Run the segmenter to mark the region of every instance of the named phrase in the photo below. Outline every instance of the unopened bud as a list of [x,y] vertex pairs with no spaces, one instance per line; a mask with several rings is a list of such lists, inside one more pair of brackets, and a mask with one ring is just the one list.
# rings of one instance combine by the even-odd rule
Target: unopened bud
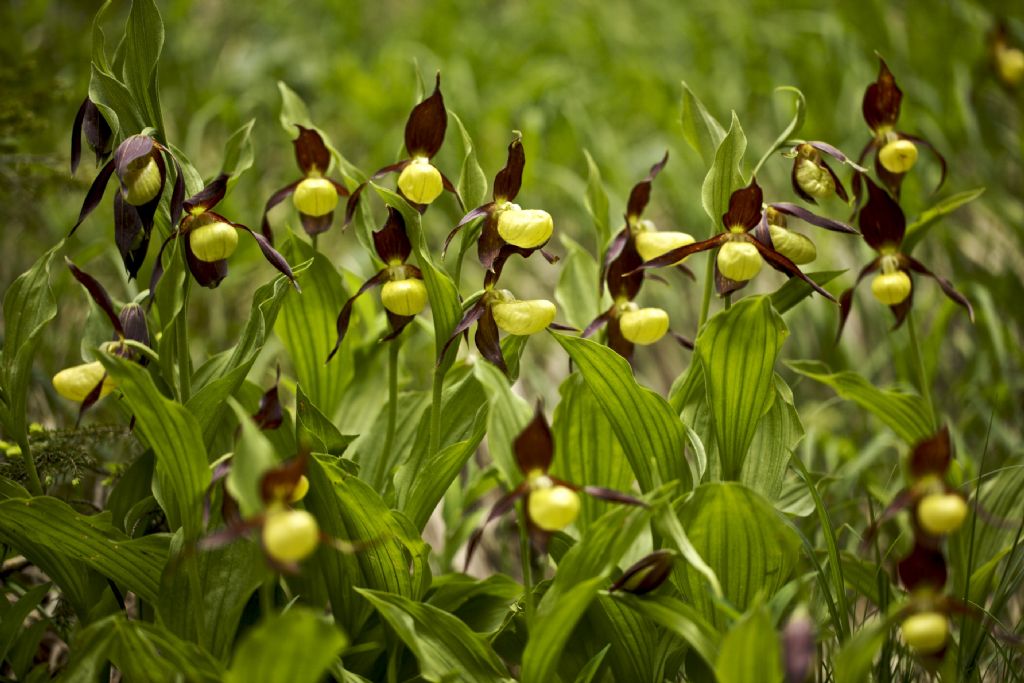
[[297,562],[309,556],[316,548],[319,541],[319,528],[316,520],[309,512],[302,510],[277,509],[269,512],[264,522],[262,533],[263,546],[268,555],[275,560],[282,562]]
[[[638,253],[645,262],[663,255],[675,249],[694,243],[694,238],[686,233],[674,231],[657,231],[649,230],[638,233],[635,238],[635,245]],[[682,263],[685,258],[676,263]]]
[[499,234],[504,241],[515,246],[526,249],[536,248],[546,243],[553,233],[553,220],[549,213],[543,210],[529,209],[524,210],[514,206],[499,211],[497,229]]
[[529,519],[538,527],[546,531],[559,531],[573,523],[577,517],[580,509],[580,500],[578,494],[570,488],[559,485],[555,485],[533,490],[529,493],[527,506]]
[[822,200],[832,196],[836,190],[835,182],[829,171],[810,159],[802,158],[796,160],[795,177],[800,189],[815,199]]
[[206,222],[188,231],[188,237],[191,249],[196,258],[205,262],[214,262],[226,259],[232,255],[236,249],[239,242],[236,227],[215,219],[210,222]]
[[884,145],[878,154],[879,161],[884,168],[891,173],[901,174],[908,172],[915,165],[918,155],[918,151],[916,146],[912,141],[904,139],[896,139]]
[[817,254],[815,245],[811,240],[802,234],[790,231],[786,228],[775,225],[769,225],[771,240],[776,251],[789,259],[797,265],[807,264],[815,260]]
[[625,311],[619,318],[619,323],[622,336],[633,344],[642,345],[647,345],[655,343],[667,333],[669,326],[669,316],[665,310],[658,308],[641,308]]
[[53,386],[59,395],[74,402],[83,402],[102,381],[103,386],[100,392],[100,398],[110,393],[117,386],[109,376],[104,377],[106,372],[104,366],[98,361],[94,361],[61,370],[52,379]]
[[499,328],[509,334],[521,336],[531,335],[541,331],[548,327],[554,319],[556,308],[551,301],[539,299],[522,301],[516,300],[500,302],[493,304],[491,310],[496,323]]
[[327,215],[335,209],[339,201],[337,189],[329,180],[321,177],[311,177],[301,181],[295,189],[292,199],[296,210],[305,215],[316,217]]
[[160,191],[162,184],[162,176],[160,168],[155,158],[150,154],[132,163],[132,167],[127,170],[122,178],[123,186],[123,198],[127,203],[137,206],[146,204],[155,198]]
[[421,204],[430,204],[443,192],[443,183],[440,171],[432,165],[427,157],[417,157],[401,171],[398,181],[398,186],[404,196],[414,203]]
[[910,278],[904,271],[899,270],[889,273],[881,273],[872,280],[871,290],[876,299],[882,303],[890,306],[902,303],[911,294],[912,284]]
[[409,278],[401,280],[390,281],[384,284],[381,293],[382,304],[387,310],[397,315],[406,316],[412,316],[422,312],[426,305],[428,300],[427,290],[423,281],[415,278]]
[[924,496],[919,502],[916,509],[917,519],[921,527],[930,534],[940,536],[951,534],[961,527],[968,512],[968,505],[961,496],[951,493],[933,493]]
[[720,272],[725,277],[738,282],[748,281],[758,274],[763,264],[763,259],[755,246],[748,241],[728,241],[720,248],[717,257],[717,264]]
[[932,654],[938,652],[944,647],[949,634],[949,624],[948,619],[944,614],[937,612],[922,612],[906,618],[901,625],[901,633],[903,641],[911,648],[921,654]]
[[671,574],[675,555],[669,550],[658,550],[646,556],[636,563],[625,570],[622,576],[610,587],[609,592],[622,591],[638,595],[644,595],[658,588]]

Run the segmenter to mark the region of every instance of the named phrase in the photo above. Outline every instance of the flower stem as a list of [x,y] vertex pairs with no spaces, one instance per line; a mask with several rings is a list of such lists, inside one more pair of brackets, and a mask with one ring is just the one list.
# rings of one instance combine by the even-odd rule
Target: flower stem
[[910,344],[910,349],[917,377],[918,390],[925,402],[926,409],[933,433],[937,428],[938,420],[929,383],[918,338],[914,316],[912,310],[908,313],[907,322]]
[[526,616],[527,630],[531,628],[533,622],[534,606],[532,562],[531,558],[532,550],[529,536],[525,501],[521,501],[517,505],[519,515],[520,547],[521,566],[524,589],[524,598],[526,610]]
[[[27,475],[29,492],[34,496],[41,496],[45,494],[43,487],[40,480],[33,455],[31,451],[27,434],[21,434],[17,440],[25,470]],[[24,429],[24,421],[21,428]]]
[[724,297],[724,309],[728,311],[731,307],[732,294],[730,293]]
[[446,371],[443,364],[436,368],[433,376],[432,391],[432,399],[430,411],[430,425],[429,454],[432,455],[440,451],[441,425],[441,413],[443,394],[444,379]]
[[382,458],[386,459],[393,449],[394,443],[398,408],[397,404],[398,398],[398,359],[400,347],[400,342],[397,338],[388,342],[389,353],[388,376],[389,383],[387,423],[387,429]]
[[711,292],[714,286],[714,260],[710,254],[707,260],[704,282],[703,294],[698,325],[698,335],[708,318],[711,296]]
[[178,318],[175,323],[179,385],[179,399],[182,404],[186,403],[191,397],[191,376],[192,370],[188,336],[188,306],[190,297],[191,281],[187,276],[183,286],[183,296],[182,307],[178,314]]

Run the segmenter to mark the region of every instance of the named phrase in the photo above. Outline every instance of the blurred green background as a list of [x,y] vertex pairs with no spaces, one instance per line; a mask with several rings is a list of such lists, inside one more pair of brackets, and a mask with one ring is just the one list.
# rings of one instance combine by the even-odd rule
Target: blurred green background
[[[900,128],[930,139],[949,159],[950,177],[938,195],[931,194],[939,169],[926,153],[905,186],[903,205],[911,218],[942,197],[978,186],[988,188],[982,199],[937,224],[915,255],[966,292],[979,313],[974,327],[930,282],[920,281],[915,297],[939,408],[952,423],[962,453],[979,454],[991,417],[993,463],[1021,453],[1020,424],[1024,421],[1021,330],[1024,323],[1024,176],[1021,134],[1024,90],[1001,86],[990,65],[986,35],[1003,16],[1018,44],[1024,43],[1022,7],[1010,2],[745,2],[577,1],[445,2],[160,2],[167,30],[159,81],[168,135],[207,178],[218,172],[225,139],[253,117],[256,163],[221,208],[234,219],[256,227],[267,195],[298,176],[289,139],[278,123],[280,79],[300,93],[342,154],[368,173],[397,159],[405,117],[417,99],[418,75],[442,70],[446,103],[465,122],[489,179],[501,167],[512,129],[523,130],[528,162],[520,204],[551,211],[557,226],[551,250],[564,255],[559,234],[594,249],[594,232],[583,201],[587,170],[584,148],[595,158],[610,194],[612,217],[621,216],[627,192],[667,148],[672,160],[656,182],[648,219],[704,237],[712,230],[699,202],[705,167],[680,134],[681,81],[686,81],[721,122],[735,109],[748,137],[747,171],[793,114],[791,96],[773,93],[776,86],[795,85],[807,95],[808,116],[801,138],[827,140],[854,155],[869,138],[859,110],[864,89],[877,75],[876,50],[886,58],[905,94]],[[1,10],[6,39],[0,43],[0,286],[5,288],[72,225],[94,172],[89,157],[73,179],[67,165],[71,121],[89,83],[90,24],[99,2],[8,1]],[[835,369],[854,368],[879,383],[910,381],[905,329],[889,335],[891,317],[863,287],[842,344],[833,346],[837,310],[816,297],[786,316],[791,332],[784,357],[823,359]],[[802,448],[825,469],[848,461],[862,471],[893,439],[860,411],[787,372],[809,435]],[[273,276],[253,245],[244,242],[221,289],[197,294],[194,346],[197,356],[228,347],[245,319],[252,290]],[[61,269],[54,278],[61,311],[35,364],[39,379],[29,415],[49,425],[70,425],[74,408],[50,394],[48,376],[78,359],[87,306],[84,294]],[[112,245],[108,201],[69,243],[69,253],[123,300],[138,291],[125,278]],[[667,286],[649,282],[641,301],[668,309],[675,331],[694,336],[701,286],[672,273]],[[552,341],[539,336],[528,346],[522,393],[554,398],[568,363]],[[643,382],[663,391],[689,362],[689,353],[667,342],[637,353],[636,365]],[[522,296],[551,296],[560,270],[536,258],[510,266],[503,282]],[[814,231],[820,258],[810,269],[859,268],[872,254],[860,241]],[[371,263],[353,236],[335,226],[319,243],[339,266],[367,275]],[[758,176],[769,200],[791,200],[788,160],[774,157]],[[448,196],[429,211],[425,225],[436,245],[460,217]],[[454,180],[463,156],[457,130],[452,125],[438,164]],[[784,279],[767,269],[748,291],[773,291]],[[112,11],[107,41],[119,33],[128,2]],[[473,264],[463,276],[463,294],[476,290],[481,273]],[[823,211],[844,220],[850,210],[833,199]],[[292,214],[285,208],[274,215],[279,231]],[[835,292],[853,282],[849,272],[831,286]],[[701,274],[704,256],[691,265]],[[262,360],[272,367],[273,347]]]

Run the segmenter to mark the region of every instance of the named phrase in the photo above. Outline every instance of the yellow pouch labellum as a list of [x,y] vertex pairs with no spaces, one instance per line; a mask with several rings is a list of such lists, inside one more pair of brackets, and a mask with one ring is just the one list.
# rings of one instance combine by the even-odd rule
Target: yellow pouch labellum
[[144,205],[156,197],[161,188],[161,175],[159,167],[155,159],[150,155],[142,168],[128,170],[122,179],[124,184],[123,197],[127,203],[137,206]]
[[67,368],[57,373],[52,380],[53,385],[58,394],[67,399],[80,403],[86,399],[99,383],[103,379],[103,386],[100,392],[100,399],[110,393],[116,386],[112,378],[108,376],[104,379],[105,369],[99,361],[92,362]]
[[647,345],[655,343],[667,333],[669,326],[669,317],[666,311],[659,308],[644,308],[636,310],[628,311],[620,316],[619,323],[622,336],[633,344],[642,345]]
[[[643,231],[636,235],[635,240],[636,249],[644,261],[649,261],[677,248],[695,243],[695,239],[687,233],[670,231]],[[675,263],[681,263],[687,259],[683,258]]]
[[440,171],[436,168],[425,158],[416,158],[401,171],[398,181],[398,186],[404,196],[413,202],[420,204],[430,204],[443,192],[443,183]]
[[235,251],[239,241],[236,228],[220,220],[191,229],[188,233],[188,237],[193,254],[200,260],[206,262],[213,262],[229,258]]
[[769,230],[774,249],[798,265],[806,264],[815,260],[817,254],[815,245],[810,239],[803,235],[775,225],[770,225]]
[[908,172],[915,165],[918,155],[918,151],[915,144],[909,140],[900,139],[887,143],[878,153],[879,161],[884,168],[892,173],[900,174]]
[[910,616],[901,623],[901,634],[904,641],[907,645],[922,654],[930,654],[941,650],[947,639],[949,631],[949,625],[947,617],[943,614],[936,612],[925,612]]
[[514,301],[497,303],[492,306],[492,313],[498,327],[507,333],[520,336],[532,335],[545,329],[553,321],[556,311],[556,306],[549,300],[527,300],[525,301]]
[[580,502],[578,494],[567,487],[559,485],[538,489],[530,492],[528,499],[528,512],[530,520],[537,526],[546,531],[559,531],[573,523],[579,514]]
[[968,509],[967,503],[959,495],[940,493],[938,494],[928,494],[922,498],[917,507],[917,519],[922,528],[929,533],[935,535],[947,535],[954,532],[961,527],[967,515]]
[[872,280],[871,291],[877,300],[886,305],[896,305],[904,301],[910,295],[912,284],[909,275],[902,271],[896,271],[891,273],[883,273],[878,275]]
[[397,315],[408,316],[416,315],[424,309],[428,300],[427,290],[423,281],[413,278],[401,280],[391,281],[384,284],[381,293],[382,304],[388,310]]
[[806,193],[816,199],[825,199],[833,195],[836,189],[834,180],[828,171],[809,159],[801,159],[797,165],[795,174],[798,185]]
[[322,178],[306,178],[299,183],[293,194],[293,204],[300,213],[310,216],[317,217],[329,214],[337,207],[339,200],[337,190],[329,180]]
[[717,264],[722,275],[732,280],[739,282],[750,280],[758,274],[763,264],[763,259],[755,246],[747,241],[737,242],[730,241],[725,243],[720,249],[717,256]]
[[302,500],[308,492],[309,488],[309,480],[305,475],[301,475],[293,490],[292,490],[289,502],[294,504]]
[[1001,79],[1009,86],[1018,86],[1024,79],[1024,51],[1017,48],[1004,48],[996,50],[996,59],[998,72]]
[[526,249],[536,248],[546,243],[553,233],[553,220],[549,213],[544,210],[509,208],[499,212],[497,228],[499,234],[504,241],[515,246]]
[[316,548],[319,541],[319,528],[316,520],[309,512],[302,510],[285,510],[270,511],[265,520],[262,532],[263,545],[269,556],[281,562],[297,562],[309,556]]

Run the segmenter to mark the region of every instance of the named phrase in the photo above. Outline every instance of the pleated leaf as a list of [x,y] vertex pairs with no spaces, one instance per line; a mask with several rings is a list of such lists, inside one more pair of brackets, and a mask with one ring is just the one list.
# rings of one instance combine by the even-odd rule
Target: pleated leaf
[[779,636],[775,630],[771,615],[767,608],[761,607],[746,615],[732,627],[723,639],[715,668],[718,683],[782,683],[783,677]]
[[271,616],[248,631],[236,649],[231,665],[223,680],[227,683],[255,683],[285,681],[292,683],[316,683],[322,680],[348,642],[344,633],[325,618],[319,610],[301,606],[292,606],[285,612]]
[[744,184],[741,166],[747,143],[746,138],[735,112],[733,112],[729,131],[717,146],[713,163],[704,180],[702,187],[702,205],[710,219],[713,233],[721,229],[722,217],[728,210],[729,199],[732,193]]

